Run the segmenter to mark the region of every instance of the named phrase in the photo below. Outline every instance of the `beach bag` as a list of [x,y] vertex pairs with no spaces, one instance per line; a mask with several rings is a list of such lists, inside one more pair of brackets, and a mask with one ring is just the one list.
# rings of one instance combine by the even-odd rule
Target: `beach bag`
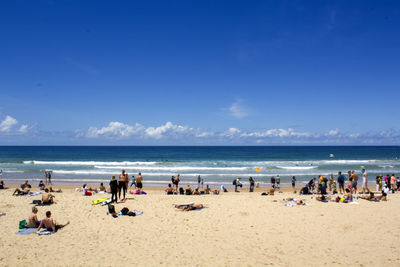
[[21,229],[25,228],[27,224],[26,220],[23,220],[19,222],[19,229]]
[[129,211],[130,210],[126,207],[125,207],[121,209],[121,213],[124,215],[127,215]]
[[34,200],[33,199],[32,204],[35,204],[40,205],[41,204],[41,200]]
[[115,213],[115,209],[114,205],[109,204],[108,207],[109,214],[110,213],[112,214]]

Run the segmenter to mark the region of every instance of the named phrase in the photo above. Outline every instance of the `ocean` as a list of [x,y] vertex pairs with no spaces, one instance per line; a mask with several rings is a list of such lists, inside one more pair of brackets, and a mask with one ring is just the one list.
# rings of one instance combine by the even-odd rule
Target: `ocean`
[[[37,181],[44,180],[44,171],[53,171],[52,179],[55,184],[79,184],[83,183],[96,184],[109,181],[112,175],[119,175],[123,168],[131,176],[141,172],[144,178],[144,185],[165,186],[170,180],[172,175],[180,174],[182,183],[197,183],[197,176],[201,175],[205,182],[214,187],[224,184],[231,185],[234,178],[241,177],[245,183],[251,175],[262,186],[269,183],[271,176],[280,175],[282,186],[289,185],[292,176],[296,176],[299,185],[318,175],[328,175],[332,173],[336,176],[337,172],[341,171],[345,173],[349,170],[355,170],[359,172],[362,168],[366,168],[370,180],[374,181],[377,174],[400,173],[400,146],[395,146],[0,146],[0,167],[3,171],[2,178],[6,183],[19,183],[23,180]],[[260,172],[256,171],[259,166]]]

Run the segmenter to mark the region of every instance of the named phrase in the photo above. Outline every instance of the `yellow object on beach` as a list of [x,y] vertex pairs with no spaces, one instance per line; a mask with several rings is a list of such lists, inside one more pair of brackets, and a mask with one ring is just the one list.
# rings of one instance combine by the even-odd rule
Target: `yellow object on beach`
[[101,203],[104,201],[105,201],[110,198],[106,197],[104,198],[100,198],[93,201],[92,202],[91,204],[94,205]]
[[256,167],[256,172],[260,172],[261,171],[261,167]]

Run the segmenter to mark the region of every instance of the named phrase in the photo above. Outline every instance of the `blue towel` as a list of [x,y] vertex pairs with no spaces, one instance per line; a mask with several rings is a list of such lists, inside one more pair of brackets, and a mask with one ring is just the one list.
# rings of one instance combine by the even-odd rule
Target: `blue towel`
[[32,192],[26,195],[27,196],[31,197],[29,196],[35,196],[41,194],[41,192]]
[[27,235],[32,233],[38,230],[36,229],[38,228],[25,228],[23,229],[19,230],[21,231],[16,232],[16,234],[21,235]]

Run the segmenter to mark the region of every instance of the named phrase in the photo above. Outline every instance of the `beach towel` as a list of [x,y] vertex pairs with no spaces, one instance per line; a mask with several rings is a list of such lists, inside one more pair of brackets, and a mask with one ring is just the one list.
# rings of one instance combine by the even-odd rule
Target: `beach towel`
[[309,206],[309,204],[308,203],[304,203],[304,205],[298,205],[296,201],[298,200],[294,200],[292,201],[282,201],[281,204],[283,204],[283,205],[288,207],[301,206]]
[[32,192],[28,194],[25,195],[30,197],[32,196],[35,196],[41,194],[41,192]]
[[[136,216],[143,214],[143,212],[141,211],[133,210],[134,211],[131,211],[135,213],[135,217]],[[130,216],[127,214],[123,215],[121,211],[120,213],[119,211],[118,216]],[[131,212],[130,210],[129,212]]]
[[15,234],[20,235],[28,235],[32,233],[37,231],[37,228],[25,228],[23,229],[22,229],[15,233]]
[[40,235],[50,235],[54,233],[53,231],[44,230],[42,231],[38,231],[37,234]]
[[0,217],[3,216],[7,215],[5,214],[7,213],[0,213]]

